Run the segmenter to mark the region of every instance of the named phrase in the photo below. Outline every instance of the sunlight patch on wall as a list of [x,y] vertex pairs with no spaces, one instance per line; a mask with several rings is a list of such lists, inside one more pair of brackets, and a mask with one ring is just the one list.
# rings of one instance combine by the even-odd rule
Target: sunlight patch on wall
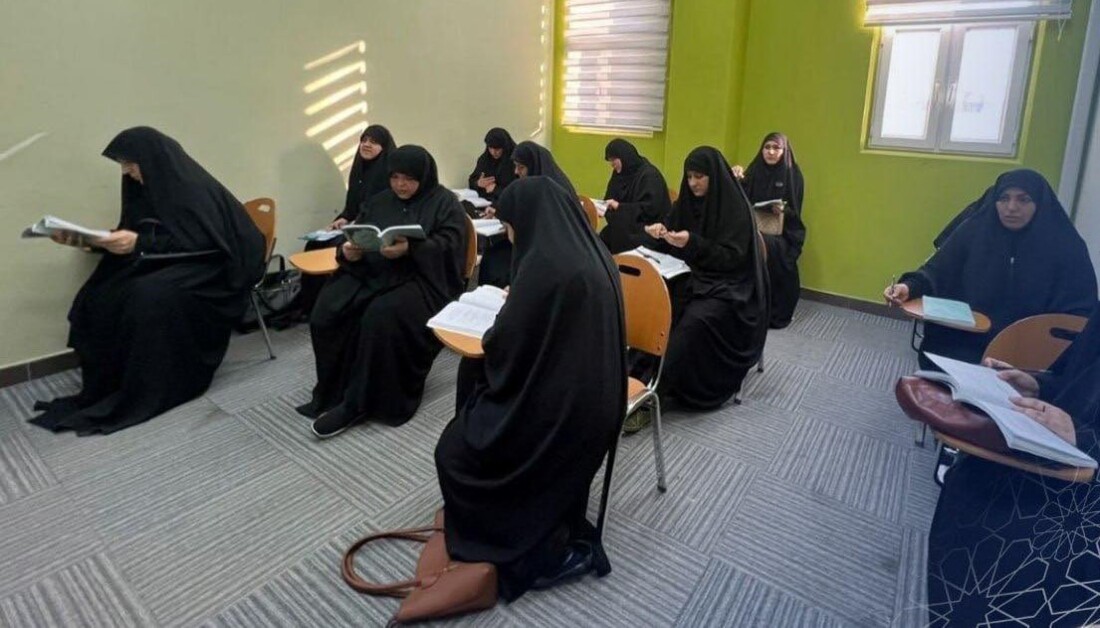
[[362,40],[332,51],[305,64],[303,68],[307,75],[303,90],[305,94],[316,97],[303,111],[310,123],[305,132],[307,138],[319,142],[337,167],[346,175],[351,166],[358,147],[358,139],[361,132],[366,126],[368,113],[365,52],[367,43]]

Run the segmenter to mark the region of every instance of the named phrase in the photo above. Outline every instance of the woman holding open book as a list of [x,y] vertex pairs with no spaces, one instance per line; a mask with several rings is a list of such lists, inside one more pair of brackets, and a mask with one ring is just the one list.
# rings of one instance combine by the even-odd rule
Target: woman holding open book
[[[46,412],[31,422],[54,431],[73,430],[80,434],[109,433],[146,420],[204,393],[227,350],[231,330],[247,308],[249,292],[264,271],[265,240],[236,198],[183,150],[177,141],[149,127],[137,127],[123,131],[111,141],[102,155],[122,164],[122,208],[118,228],[106,237],[85,242],[104,256],[77,295],[69,313],[70,331],[68,343],[80,360],[83,388],[79,394],[35,405]],[[65,244],[80,244],[60,235],[56,239]]]
[[782,234],[763,234],[767,252],[767,263],[771,297],[770,326],[777,329],[789,326],[800,295],[800,278],[797,264],[806,238],[806,228],[801,218],[804,194],[804,179],[787,136],[777,131],[765,136],[760,149],[746,170],[736,165],[732,172],[740,181],[750,202],[761,211],[770,211],[783,216]]
[[625,330],[617,268],[576,205],[576,196],[544,176],[514,182],[501,196],[497,211],[514,241],[514,276],[507,299],[483,339],[484,359],[463,361],[463,372],[470,376],[461,382],[456,416],[441,435],[434,455],[444,504],[447,548],[452,558],[470,562],[488,561],[498,566],[501,596],[512,601],[533,586],[547,586],[595,570],[601,576],[611,569],[586,514],[590,484],[614,440],[626,407]]
[[[1086,626],[1100,621],[1100,600],[1094,587],[1100,580],[1100,486],[1095,478],[1091,483],[1069,483],[973,457],[964,457],[947,472],[928,540],[928,617],[932,626],[974,626],[996,621],[1009,625],[1046,626]],[[1020,371],[1004,371],[1000,375],[1021,393],[1020,410],[1093,458],[1100,457],[1100,309],[1096,310],[1080,335],[1047,374],[1038,380]]]
[[642,244],[645,237],[644,226],[663,221],[671,209],[667,184],[661,172],[645,158],[641,156],[633,145],[625,140],[617,138],[608,143],[605,149],[605,160],[611,164],[612,171],[604,197],[607,203],[605,218],[607,225],[600,233],[600,237],[611,253],[616,254],[633,249]]
[[[939,249],[918,270],[904,274],[900,282],[887,288],[884,297],[896,305],[925,295],[961,301],[990,318],[992,326],[988,334],[971,333],[933,324],[926,325],[921,350],[973,363],[980,360],[988,343],[1005,327],[1025,317],[1045,313],[1088,315],[1097,300],[1096,278],[1086,246],[1047,181],[1037,171],[1015,170],[1001,174],[981,207],[955,229]],[[922,355],[922,367],[928,367]]]
[[424,238],[400,237],[392,244],[369,252],[347,241],[338,251],[339,268],[321,291],[310,321],[318,380],[310,402],[296,409],[300,414],[314,419],[312,430],[320,439],[337,435],[358,421],[369,419],[397,426],[411,418],[419,406],[426,377],[441,346],[425,325],[428,319],[462,292],[466,233],[465,214],[454,194],[439,184],[435,160],[423,147],[407,145],[394,150],[388,162],[390,189],[371,198],[356,218],[356,225],[372,225],[380,229],[408,225],[420,225]]
[[685,162],[680,194],[666,224],[657,222],[644,228],[651,238],[645,246],[684,260],[691,269],[690,274],[669,284],[673,307],[673,323],[661,382],[662,392],[693,408],[708,409],[717,407],[737,393],[748,370],[759,361],[767,331],[768,311],[766,271],[751,209],[742,189],[734,182],[729,165],[717,148],[701,147],[691,151]]

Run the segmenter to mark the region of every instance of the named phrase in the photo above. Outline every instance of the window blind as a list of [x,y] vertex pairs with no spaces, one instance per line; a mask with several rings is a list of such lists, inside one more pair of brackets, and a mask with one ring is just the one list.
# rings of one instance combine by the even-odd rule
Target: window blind
[[668,47],[670,0],[565,0],[565,14],[563,88],[563,125],[611,131],[616,130],[651,132],[663,130]]
[[867,0],[867,9],[864,22],[865,26],[886,26],[983,22],[1010,22],[1052,20],[1068,20],[1071,16],[1072,0]]

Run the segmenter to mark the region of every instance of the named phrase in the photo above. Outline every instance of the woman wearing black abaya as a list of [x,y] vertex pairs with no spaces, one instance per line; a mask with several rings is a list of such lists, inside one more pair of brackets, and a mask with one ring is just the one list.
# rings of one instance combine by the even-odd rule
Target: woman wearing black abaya
[[666,224],[647,225],[648,246],[686,261],[692,273],[669,284],[673,305],[673,322],[661,380],[661,391],[696,409],[716,408],[738,392],[748,370],[759,361],[767,332],[768,310],[766,270],[751,209],[745,195],[733,179],[729,165],[717,148],[701,147],[691,151],[685,162],[679,197]]
[[1096,278],[1086,247],[1046,180],[1039,173],[1029,170],[1016,170],[1001,174],[984,205],[958,226],[945,242],[919,270],[904,274],[899,283],[886,289],[884,296],[895,304],[926,295],[958,300],[989,316],[993,326],[987,334],[968,333],[933,324],[926,325],[921,350],[973,363],[979,360],[989,342],[1003,329],[1017,320],[1040,313],[1062,313],[1087,315],[1097,300]]
[[497,214],[509,227],[515,244],[514,275],[508,298],[483,341],[484,360],[463,360],[467,368],[478,371],[471,390],[462,394],[455,419],[444,429],[434,455],[444,502],[447,547],[452,558],[469,562],[487,561],[498,565],[501,595],[511,601],[533,586],[547,586],[568,575],[580,575],[594,568],[601,576],[611,569],[585,516],[590,485],[618,429],[626,406],[625,331],[617,269],[576,206],[576,197],[546,177],[534,177],[514,183],[501,197]]
[[772,205],[771,209],[784,215],[783,233],[779,235],[763,235],[767,251],[767,264],[771,298],[770,327],[778,329],[790,325],[800,294],[800,278],[797,264],[806,238],[806,229],[801,217],[804,194],[804,180],[788,138],[783,133],[773,132],[765,137],[760,150],[743,173],[738,166],[733,169],[734,175],[742,179],[741,183],[751,204],[774,200],[783,200],[783,205]]
[[[555,161],[549,150],[531,141],[524,141],[517,145],[512,154],[515,176],[521,178],[532,176],[544,176],[548,177],[564,188],[574,198],[579,199],[571,182]],[[479,272],[479,284],[486,284],[504,287],[510,283],[512,263],[512,245],[506,241],[500,241],[497,245],[485,250]]]
[[[513,153],[516,146],[508,132],[501,128],[492,128],[485,137],[486,150],[478,159],[474,170],[469,177],[469,187],[476,190],[481,197],[495,202],[504,189],[515,179]],[[511,254],[512,248],[505,235],[497,235],[485,238],[482,261],[479,267],[478,281],[479,285],[491,285],[502,287],[508,285]],[[486,214],[492,216],[492,210]]]
[[107,252],[78,294],[69,313],[69,343],[80,360],[84,389],[77,395],[35,405],[46,412],[30,422],[54,431],[73,430],[79,434],[108,433],[137,424],[204,393],[226,352],[232,326],[240,320],[248,303],[249,290],[262,275],[265,241],[239,202],[172,139],[150,127],[134,127],[117,135],[102,154],[122,164],[122,208],[119,226],[108,238],[86,242]]
[[637,152],[636,148],[625,140],[616,138],[605,147],[605,159],[611,163],[613,169],[604,197],[607,201],[606,226],[600,233],[600,237],[611,253],[615,254],[636,248],[645,239],[644,226],[663,221],[671,209],[667,183],[659,170]]
[[422,240],[401,240],[376,252],[366,252],[346,242],[338,252],[339,268],[322,290],[310,319],[318,379],[311,401],[296,410],[314,420],[313,433],[320,438],[335,436],[358,421],[368,419],[398,426],[411,418],[419,406],[428,372],[441,346],[425,325],[428,319],[462,292],[466,233],[465,214],[454,194],[439,184],[435,161],[423,147],[408,145],[394,150],[389,158],[390,190],[373,196],[364,206],[354,222],[382,227],[419,223],[427,236]]
[[[349,174],[344,208],[334,221],[327,228],[331,230],[340,229],[354,220],[359,213],[362,205],[374,195],[389,189],[388,155],[396,148],[394,138],[388,129],[381,125],[370,125],[363,131]],[[311,311],[319,292],[328,277],[304,274],[301,278],[302,289],[298,298],[301,311],[307,314]],[[329,240],[308,242],[305,247],[307,251],[325,248],[339,247],[346,239],[341,235]]]
[[[1088,483],[1067,483],[973,457],[965,457],[948,471],[932,524],[928,544],[928,619],[931,626],[975,626],[996,623],[1034,627],[1094,625],[1100,618],[1100,600],[1094,590],[1100,578],[1100,485],[1096,479]],[[1056,379],[1037,381],[1018,371],[1001,373],[1024,397],[1017,402],[1022,411],[1095,459],[1100,457],[1097,428],[1100,423],[1100,308],[1094,312],[1086,328],[1055,366]]]

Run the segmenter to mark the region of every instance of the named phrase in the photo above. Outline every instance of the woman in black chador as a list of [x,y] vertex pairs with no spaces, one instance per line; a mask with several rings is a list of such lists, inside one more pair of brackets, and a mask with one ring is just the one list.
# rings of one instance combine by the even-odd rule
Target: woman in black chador
[[70,331],[68,343],[79,357],[84,385],[79,395],[36,404],[36,409],[46,411],[31,423],[56,431],[72,429],[79,434],[108,433],[136,424],[203,394],[226,353],[232,326],[238,322],[247,307],[250,289],[263,274],[264,239],[238,200],[185,152],[175,140],[149,127],[134,127],[117,135],[102,154],[122,165],[122,207],[119,225],[107,238],[77,242],[69,238],[68,244],[88,244],[105,254],[76,297],[69,313]]
[[[482,198],[495,202],[506,187],[515,179],[513,153],[516,145],[507,131],[501,128],[493,128],[485,136],[485,151],[479,156],[474,170],[468,178],[469,188],[476,190]],[[511,254],[512,246],[503,234],[486,238],[478,279],[479,285],[492,285],[502,287],[508,285]],[[486,214],[492,217],[492,210]]]
[[613,170],[604,197],[607,201],[606,226],[600,233],[601,239],[613,254],[636,248],[645,239],[644,226],[664,221],[671,208],[668,186],[661,172],[646,159],[640,155],[634,146],[625,140],[616,138],[605,147],[605,158],[611,165]]
[[603,576],[611,568],[585,516],[590,485],[621,424],[626,402],[625,330],[617,268],[588,224],[574,196],[546,177],[533,177],[514,182],[499,200],[498,213],[514,242],[513,279],[506,302],[483,341],[484,360],[463,360],[470,382],[460,383],[456,416],[443,432],[434,454],[444,503],[447,547],[452,558],[464,561],[486,561],[498,565],[501,595],[511,601],[533,586],[546,586],[593,569]]
[[[1068,483],[973,457],[965,457],[947,472],[928,539],[928,620],[933,627],[1003,625],[1036,627],[1096,625],[1100,620],[1100,600],[1095,583],[1100,582],[1100,485],[1096,479],[1086,483]],[[1047,374],[1035,378],[1017,370],[1000,373],[1022,396],[1017,402],[1020,410],[1093,458],[1100,458],[1097,428],[1100,424],[1100,309],[1096,310],[1080,335]]]
[[768,304],[766,271],[751,208],[743,192],[733,179],[728,163],[716,148],[701,147],[691,151],[685,162],[679,197],[666,223],[657,223],[644,228],[650,237],[646,246],[684,260],[692,272],[669,283],[673,309],[673,320],[660,391],[695,409],[716,408],[738,392],[749,369],[759,361],[768,326]]
[[801,217],[804,193],[804,180],[788,138],[783,133],[773,132],[765,137],[760,149],[746,170],[742,172],[739,166],[734,167],[734,175],[742,179],[741,183],[751,203],[779,200],[783,201],[783,205],[771,205],[770,210],[783,213],[784,225],[782,235],[764,235],[767,252],[767,264],[771,296],[770,327],[783,328],[790,324],[800,295],[800,281],[797,263],[806,239],[806,229]]
[[982,205],[959,222],[937,251],[918,270],[903,274],[899,283],[887,288],[883,297],[895,304],[926,295],[967,302],[975,311],[989,315],[993,327],[985,334],[970,333],[932,324],[926,325],[921,350],[973,363],[980,359],[989,342],[1005,327],[1025,317],[1045,313],[1088,315],[1097,299],[1097,283],[1087,248],[1047,181],[1037,171],[1015,170],[1002,174],[983,198]]
[[320,438],[335,436],[359,420],[369,419],[399,426],[414,415],[420,403],[426,377],[441,346],[426,325],[427,320],[462,292],[466,233],[465,214],[455,195],[439,184],[435,161],[423,147],[408,145],[394,150],[389,158],[390,190],[373,196],[364,206],[354,222],[382,227],[419,223],[427,236],[424,240],[401,239],[377,252],[367,252],[346,242],[338,252],[339,268],[321,291],[310,319],[318,380],[311,401],[296,410],[314,419],[313,432]]

